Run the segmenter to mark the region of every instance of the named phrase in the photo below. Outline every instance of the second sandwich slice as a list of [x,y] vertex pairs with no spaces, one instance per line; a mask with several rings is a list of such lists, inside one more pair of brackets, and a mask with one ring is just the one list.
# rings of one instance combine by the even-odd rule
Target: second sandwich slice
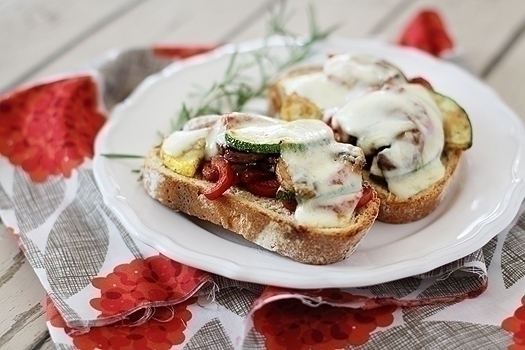
[[472,144],[472,127],[467,113],[453,100],[435,91],[427,81],[421,78],[407,79],[401,71],[386,61],[364,54],[340,54],[329,57],[323,65],[296,68],[277,78],[269,89],[270,112],[283,119],[289,120],[308,119],[322,119],[333,129],[338,141],[354,144],[363,150],[367,160],[363,175],[378,193],[381,203],[378,220],[390,223],[405,223],[421,219],[433,212],[444,198],[458,170],[462,155]]
[[181,130],[173,133],[163,141],[162,145],[151,150],[144,164],[143,182],[148,194],[170,208],[222,226],[265,248],[298,261],[311,264],[328,264],[343,260],[354,251],[374,222],[379,210],[379,200],[375,191],[363,182],[362,169],[366,161],[362,149],[348,144],[336,142],[331,127],[318,120],[303,120],[288,122],[262,116],[240,113],[232,113],[221,116],[206,116],[193,119]]

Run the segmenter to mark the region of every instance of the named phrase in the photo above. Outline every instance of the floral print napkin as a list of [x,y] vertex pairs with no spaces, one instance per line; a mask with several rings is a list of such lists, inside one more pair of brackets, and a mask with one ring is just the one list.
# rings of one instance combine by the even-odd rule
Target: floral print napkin
[[[159,47],[129,50],[101,61],[90,71],[79,72],[21,87],[0,97],[0,218],[18,240],[21,248],[47,292],[46,309],[49,331],[58,349],[291,349],[382,348],[419,348],[448,345],[466,349],[502,347],[511,344],[513,333],[516,346],[524,345],[525,306],[519,304],[519,290],[525,290],[525,216],[520,215],[512,225],[489,242],[486,246],[470,255],[425,274],[366,288],[295,290],[235,281],[192,268],[171,260],[132,237],[105,204],[94,180],[91,165],[94,139],[115,104],[121,101],[147,76],[162,69],[174,60],[210,50],[211,46],[196,47]],[[494,310],[480,314],[484,304]]]

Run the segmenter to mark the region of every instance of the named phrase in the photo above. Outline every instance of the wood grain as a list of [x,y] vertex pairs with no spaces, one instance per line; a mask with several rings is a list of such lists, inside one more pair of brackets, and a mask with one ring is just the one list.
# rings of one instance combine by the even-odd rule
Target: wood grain
[[[46,64],[25,79],[36,79],[47,76],[84,67],[88,63],[114,50],[136,47],[147,47],[157,43],[216,43],[221,42],[246,18],[251,18],[254,14],[263,13],[266,0],[257,1],[229,0],[220,2],[205,0],[152,0],[141,3],[121,16],[93,32],[76,45]],[[238,8],[242,8],[243,12],[237,12]]]
[[[386,23],[394,19],[399,8],[404,8],[411,0],[395,0],[391,1],[381,0],[369,0],[365,2],[358,0],[334,0],[330,1],[316,0],[305,2],[301,0],[289,0],[286,5],[287,13],[290,15],[287,21],[287,28],[291,28],[292,31],[299,34],[306,33],[309,28],[308,15],[308,5],[311,5],[315,10],[316,16],[320,28],[328,28],[334,25],[339,25],[338,29],[334,32],[333,36],[349,37],[353,38],[358,37],[364,37],[372,35],[375,31]],[[252,39],[260,37],[266,32],[268,19],[270,18],[270,13],[266,11],[260,19],[256,21],[233,37],[234,41],[240,41]],[[274,8],[279,7],[275,4]]]
[[34,272],[20,250],[12,234],[7,233],[4,225],[0,225],[0,238],[1,242],[0,247],[0,288],[0,300],[2,300],[2,310],[0,320],[0,349],[23,349],[31,346],[47,336],[44,313],[40,304],[45,296],[45,292]]
[[[277,5],[278,0],[191,0],[112,0],[69,1],[65,0],[0,0],[0,92],[25,82],[54,74],[76,69],[113,49],[146,46],[161,42],[180,43],[242,41],[263,36],[269,15],[267,9]],[[522,66],[525,61],[525,2],[521,0],[489,1],[471,0],[333,0],[316,0],[305,2],[301,0],[288,0],[288,8],[293,12],[287,25],[299,34],[307,30],[306,4],[311,3],[315,8],[320,27],[325,28],[337,23],[342,24],[333,35],[352,38],[375,37],[395,42],[406,23],[418,10],[430,7],[440,11],[460,49],[477,75],[481,75],[525,121],[525,71]],[[3,303],[0,319],[0,349],[53,349],[54,345],[49,338],[40,302],[46,295],[35,274],[20,251],[15,240],[5,233],[5,226],[0,225],[0,299]]]
[[497,66],[490,72],[486,79],[489,85],[493,87],[498,92],[502,98],[519,116],[525,123],[525,100],[524,96],[525,88],[525,71],[524,67],[525,57],[525,34],[522,30],[514,46],[509,49],[505,56],[501,59]]
[[102,28],[116,16],[123,14],[142,0],[116,0],[112,1],[96,0],[84,2],[61,0],[48,1],[34,0],[21,1],[5,1],[0,4],[0,33],[7,33],[0,36],[0,46],[2,50],[0,57],[0,91],[13,87],[25,81],[43,66],[55,60],[58,56],[66,54],[71,47],[77,45],[93,32]]

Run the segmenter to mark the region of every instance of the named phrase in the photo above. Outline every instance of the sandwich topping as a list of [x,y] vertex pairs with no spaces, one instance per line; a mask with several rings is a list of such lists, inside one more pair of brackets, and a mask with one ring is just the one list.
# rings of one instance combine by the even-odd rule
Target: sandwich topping
[[201,178],[214,183],[203,194],[210,199],[217,199],[232,186],[237,186],[257,196],[280,199],[285,207],[293,212],[294,217],[300,224],[317,227],[341,227],[347,225],[353,220],[354,212],[370,200],[370,191],[362,182],[362,169],[365,163],[365,158],[361,149],[352,145],[335,142],[331,128],[320,120],[301,120],[288,122],[266,117],[241,113],[231,113],[218,118],[210,123],[192,122],[200,128],[175,131],[164,140],[160,149],[161,159],[166,167],[184,176]]
[[340,54],[332,56],[325,62],[321,71],[308,74],[293,76],[283,79],[282,85],[287,95],[296,94],[307,99],[323,110],[328,110],[339,107],[346,102],[360,95],[371,88],[377,88],[387,83],[392,84],[406,83],[406,78],[399,70],[387,62],[365,54]]
[[388,190],[400,198],[407,198],[430,186],[444,176],[445,170],[440,158],[444,145],[443,115],[427,88],[419,84],[406,84],[396,86],[386,85],[379,89],[367,93],[356,99],[349,101],[337,110],[331,117],[333,122],[363,150],[369,161],[371,175],[385,180],[388,186]]

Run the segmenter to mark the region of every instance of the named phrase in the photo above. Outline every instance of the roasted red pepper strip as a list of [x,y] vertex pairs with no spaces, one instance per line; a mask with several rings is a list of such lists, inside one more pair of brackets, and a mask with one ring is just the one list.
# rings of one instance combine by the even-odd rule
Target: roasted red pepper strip
[[260,181],[244,184],[245,188],[251,193],[260,197],[275,198],[278,189],[280,185],[277,179],[272,179],[270,180],[266,180]]
[[371,188],[368,186],[364,186],[363,189],[363,193],[356,206],[356,210],[362,207],[363,207],[371,201],[373,197],[373,193]]
[[214,200],[220,197],[227,190],[234,184],[236,176],[229,163],[223,156],[219,155],[211,158],[211,166],[217,169],[219,176],[217,182],[207,189],[203,194],[210,200]]

